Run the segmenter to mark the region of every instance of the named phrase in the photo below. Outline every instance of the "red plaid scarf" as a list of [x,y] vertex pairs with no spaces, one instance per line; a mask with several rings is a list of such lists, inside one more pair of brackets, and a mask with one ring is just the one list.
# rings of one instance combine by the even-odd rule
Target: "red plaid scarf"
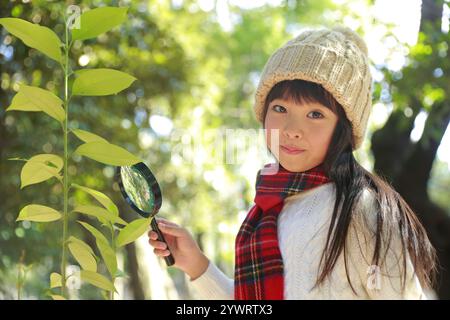
[[[257,172],[255,204],[250,210],[242,224],[236,238],[235,249],[236,253],[235,266],[235,300],[282,300],[284,295],[283,262],[278,242],[277,229],[277,218],[282,209],[285,197],[310,189],[317,187],[330,181],[326,175],[321,165],[304,172],[289,172],[279,164],[266,164],[263,169]],[[265,170],[274,169],[275,165],[279,165],[278,171],[274,174],[264,174]]]

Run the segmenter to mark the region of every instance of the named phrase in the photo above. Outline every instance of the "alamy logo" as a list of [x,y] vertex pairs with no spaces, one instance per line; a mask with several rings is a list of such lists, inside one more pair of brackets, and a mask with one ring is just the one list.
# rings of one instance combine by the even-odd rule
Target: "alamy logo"
[[[205,163],[214,164],[240,164],[244,163],[250,159],[264,159],[263,164],[277,158],[279,153],[280,138],[279,129],[273,129],[269,130],[263,129],[216,129],[206,130],[201,134],[193,134],[186,130],[178,129],[173,131],[170,137],[171,145],[171,153],[172,161],[177,162],[190,162],[196,165]],[[274,164],[262,170],[261,174],[268,175],[272,175],[277,173],[279,169],[278,161]],[[269,142],[270,150],[267,147],[267,141]]]
[[67,9],[68,20],[67,21],[67,27],[72,30],[73,29],[81,29],[80,22],[81,8],[78,6],[74,5],[70,5]]

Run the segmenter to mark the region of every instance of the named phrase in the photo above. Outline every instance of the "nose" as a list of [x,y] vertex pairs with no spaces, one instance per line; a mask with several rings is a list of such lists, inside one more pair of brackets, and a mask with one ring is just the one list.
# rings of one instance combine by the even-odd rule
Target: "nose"
[[283,131],[283,133],[286,137],[291,139],[296,138],[301,138],[303,135],[303,131],[298,127],[300,127],[298,123],[294,123],[294,121],[288,121]]

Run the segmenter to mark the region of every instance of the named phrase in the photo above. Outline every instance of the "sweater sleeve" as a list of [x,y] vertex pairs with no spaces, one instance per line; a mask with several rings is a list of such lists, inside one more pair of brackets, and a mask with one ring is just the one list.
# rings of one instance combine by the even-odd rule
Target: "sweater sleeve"
[[215,264],[210,261],[207,269],[202,275],[195,279],[190,281],[191,286],[199,295],[201,299],[208,300],[234,300],[234,280],[226,276]]
[[414,270],[413,264],[406,249],[406,263],[404,263],[400,236],[398,230],[392,230],[389,246],[385,245],[385,241],[387,236],[383,231],[383,239],[381,245],[379,263],[376,265],[372,263],[372,258],[374,251],[376,239],[376,208],[373,196],[364,191],[363,200],[357,210],[349,230],[347,241],[349,247],[351,267],[355,268],[356,273],[359,275],[361,287],[370,299],[391,299],[395,300],[404,299],[428,299],[422,287]]

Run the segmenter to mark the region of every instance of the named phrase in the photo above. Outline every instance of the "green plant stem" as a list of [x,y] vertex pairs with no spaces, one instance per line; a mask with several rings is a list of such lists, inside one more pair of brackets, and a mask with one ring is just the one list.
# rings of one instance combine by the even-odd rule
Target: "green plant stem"
[[66,245],[68,234],[68,190],[69,192],[68,183],[68,123],[69,107],[68,84],[68,77],[69,61],[68,56],[70,47],[68,41],[68,27],[66,22],[65,24],[65,44],[64,83],[65,88],[64,91],[65,118],[64,123],[64,170],[63,183],[64,203],[63,226],[62,256],[61,267],[61,280],[62,284],[61,289],[61,295],[66,297],[66,274],[67,252],[67,245]]
[[[114,252],[115,256],[117,256],[115,242],[115,237],[114,224],[110,223],[111,229],[111,242],[112,248]],[[114,300],[114,291],[111,291],[110,294],[110,300]],[[112,275],[112,283],[115,288],[115,279],[116,279],[115,275]]]
[[17,289],[17,296],[18,300],[21,300],[21,294],[22,278],[22,266],[23,265],[19,264],[18,268],[18,272]]
[[18,266],[18,273],[17,288],[17,292],[18,300],[21,300],[21,291],[24,280],[24,273],[23,269],[24,263],[25,252],[23,249],[22,251]]

